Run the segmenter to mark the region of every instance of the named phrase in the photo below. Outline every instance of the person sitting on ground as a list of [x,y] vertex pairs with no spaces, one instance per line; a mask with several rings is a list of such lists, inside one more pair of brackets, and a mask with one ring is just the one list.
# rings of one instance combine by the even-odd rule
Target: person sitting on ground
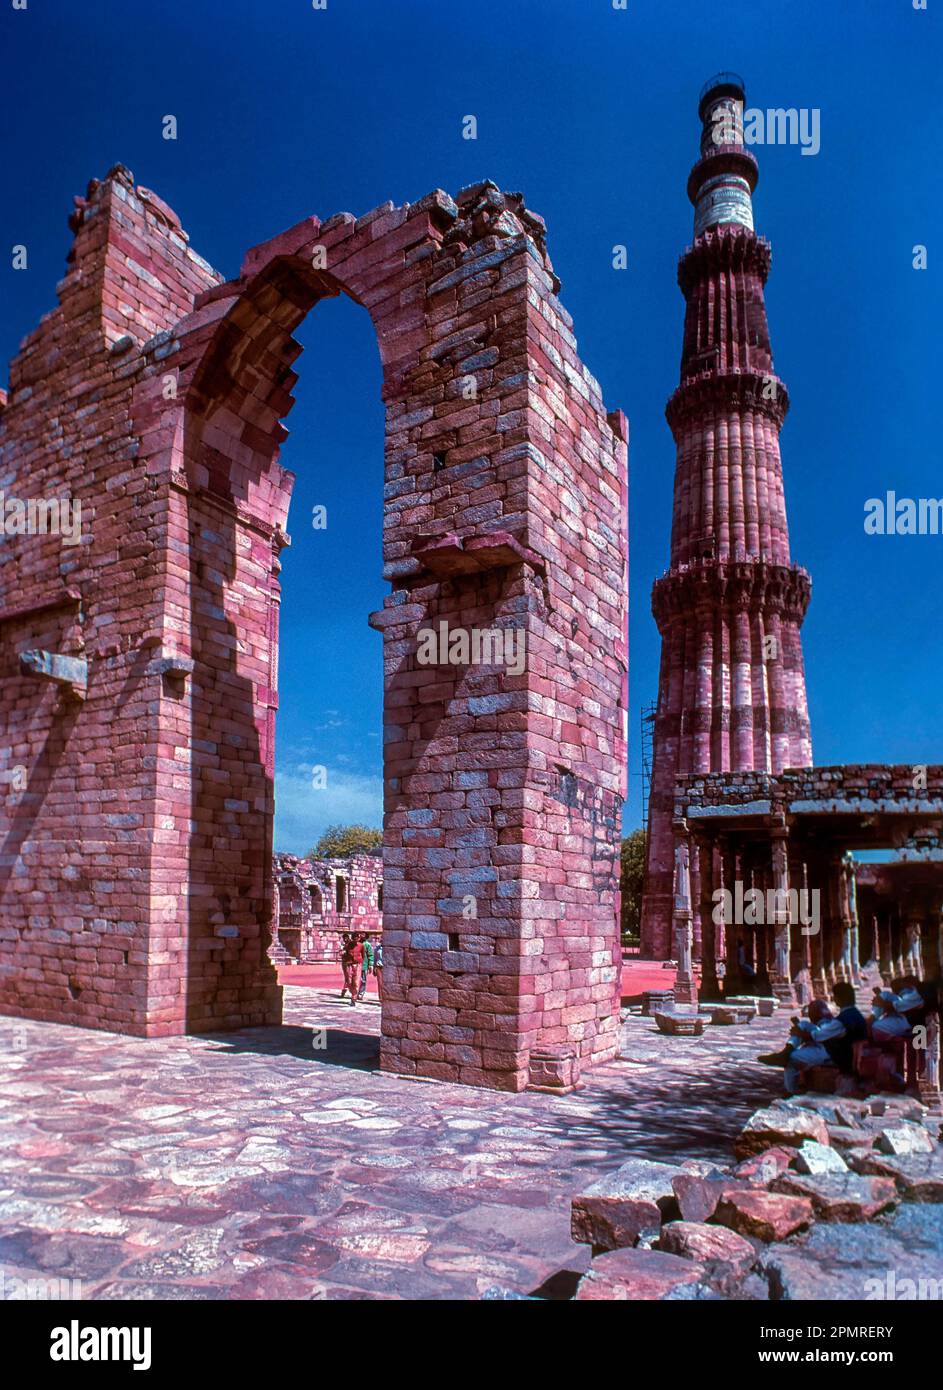
[[854,1073],[853,1048],[855,1043],[866,1040],[868,1035],[867,1020],[857,1007],[855,989],[850,983],[841,981],[835,984],[833,991],[833,1000],[840,1010],[837,1021],[843,1025],[844,1033],[826,1040],[824,1044],[831,1060],[843,1074],[850,1075]]
[[916,1017],[925,1011],[925,1001],[915,987],[918,982],[911,976],[894,979],[890,989],[874,989],[870,1035],[876,1043],[885,1044],[910,1036]]
[[784,1086],[787,1094],[795,1094],[801,1075],[811,1067],[831,1064],[832,1060],[825,1043],[845,1039],[846,1027],[839,1017],[833,1015],[827,1001],[816,998],[808,1005],[808,1018],[794,1017],[791,1021],[793,1026],[785,1047],[777,1054],[760,1055],[757,1060],[766,1065],[784,1067]]

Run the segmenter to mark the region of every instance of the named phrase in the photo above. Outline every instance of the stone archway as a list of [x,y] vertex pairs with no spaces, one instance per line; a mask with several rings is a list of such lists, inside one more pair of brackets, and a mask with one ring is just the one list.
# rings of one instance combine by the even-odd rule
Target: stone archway
[[[278,462],[299,349],[291,334],[321,297],[345,292],[368,310],[378,334],[386,409],[384,575],[393,589],[370,622],[382,635],[384,655],[384,989],[382,1065],[390,1070],[509,1089],[572,1085],[582,1065],[614,1054],[618,1028],[618,841],[625,773],[626,553],[625,417],[605,414],[598,385],[581,364],[546,251],[544,225],[516,196],[485,182],[452,198],[438,190],[415,204],[303,222],[246,254],[238,280],[224,283],[188,248],[176,214],[119,168],[81,204],[75,242],[86,272],[95,257],[105,349],[135,465],[125,518],[147,534],[147,580],[127,570],[142,636],[115,653],[151,685],[136,731],[142,760],[137,779],[152,817],[133,841],[149,890],[135,910],[144,942],[130,1030],[153,1033],[249,1026],[280,1018],[280,993],[266,951],[272,908],[271,843],[279,578],[292,478]],[[37,1015],[95,1024],[61,1000]],[[100,599],[91,570],[81,591],[85,612]]]

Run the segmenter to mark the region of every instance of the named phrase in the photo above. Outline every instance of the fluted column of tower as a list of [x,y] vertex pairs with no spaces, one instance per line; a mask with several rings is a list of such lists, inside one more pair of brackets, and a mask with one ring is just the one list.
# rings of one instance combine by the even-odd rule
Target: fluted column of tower
[[758,178],[757,162],[743,143],[743,83],[736,75],[724,72],[705,86],[700,98],[701,154],[688,179],[688,193],[695,208],[693,244],[680,259],[678,278],[686,303],[680,382],[665,410],[677,447],[670,568],[653,586],[652,608],[662,639],[658,703],[654,731],[646,881],[642,922],[642,951],[655,957],[671,955],[674,784],[676,775],[710,771],[770,770],[810,765],[812,757],[800,632],[811,589],[808,573],[791,562],[778,437],[789,403],[785,385],[774,373],[764,298],[772,250],[754,231],[752,197]]

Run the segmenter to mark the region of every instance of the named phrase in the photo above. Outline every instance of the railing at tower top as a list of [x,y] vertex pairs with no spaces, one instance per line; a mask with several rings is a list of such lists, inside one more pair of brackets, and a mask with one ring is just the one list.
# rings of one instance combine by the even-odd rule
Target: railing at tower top
[[723,87],[735,87],[745,94],[745,83],[743,78],[737,73],[730,71],[722,71],[710,78],[702,87],[699,93],[698,100],[699,105],[712,90]]

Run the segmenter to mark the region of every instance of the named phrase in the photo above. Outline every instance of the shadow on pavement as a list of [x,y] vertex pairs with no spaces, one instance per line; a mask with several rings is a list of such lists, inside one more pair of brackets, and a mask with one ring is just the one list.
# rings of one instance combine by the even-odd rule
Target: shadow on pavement
[[380,1041],[378,1036],[329,1027],[321,1029],[287,1025],[279,1027],[267,1027],[222,1034],[216,1033],[197,1035],[216,1045],[215,1051],[233,1054],[286,1055],[318,1065],[346,1067],[357,1071],[371,1071],[379,1069]]

